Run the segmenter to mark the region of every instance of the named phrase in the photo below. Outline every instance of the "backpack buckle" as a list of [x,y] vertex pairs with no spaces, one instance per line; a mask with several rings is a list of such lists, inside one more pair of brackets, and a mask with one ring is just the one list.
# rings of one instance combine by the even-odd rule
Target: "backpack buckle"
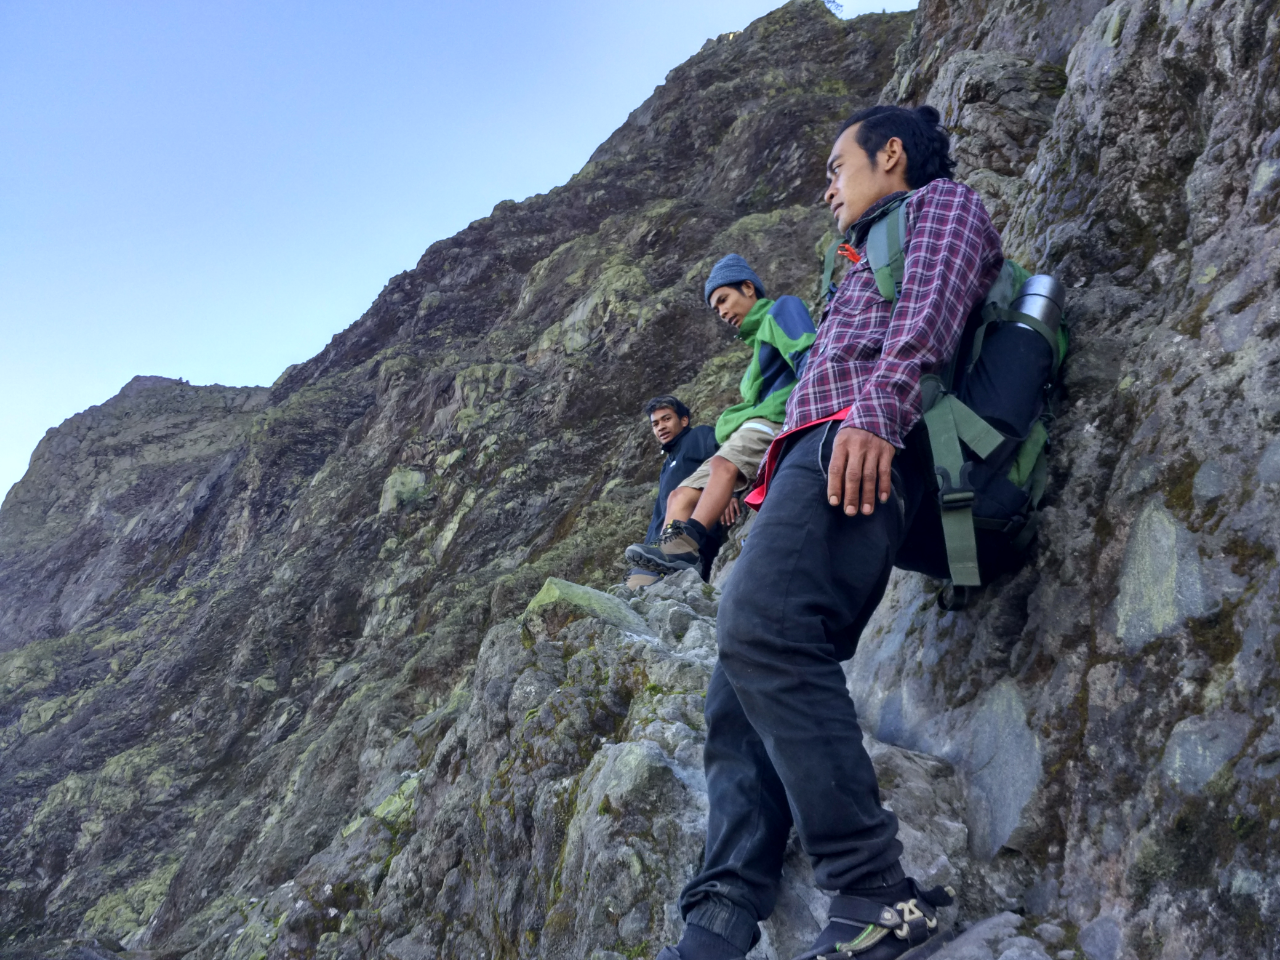
[[971,506],[975,499],[975,490],[970,481],[970,475],[973,464],[966,461],[961,468],[958,484],[953,484],[950,472],[944,467],[935,465],[935,473],[938,477],[940,506],[944,510],[962,509]]
[[950,612],[962,610],[967,608],[976,590],[972,587],[952,584],[946,584],[938,593],[936,599],[937,606],[944,611]]

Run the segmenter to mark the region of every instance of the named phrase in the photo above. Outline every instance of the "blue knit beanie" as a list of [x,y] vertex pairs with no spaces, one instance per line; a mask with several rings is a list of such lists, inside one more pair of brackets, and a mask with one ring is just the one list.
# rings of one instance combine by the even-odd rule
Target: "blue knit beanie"
[[765,287],[759,278],[751,269],[743,257],[737,254],[729,254],[715,264],[706,282],[704,290],[704,299],[709,303],[714,290],[723,286],[750,280],[754,287],[756,295],[761,299],[766,299]]

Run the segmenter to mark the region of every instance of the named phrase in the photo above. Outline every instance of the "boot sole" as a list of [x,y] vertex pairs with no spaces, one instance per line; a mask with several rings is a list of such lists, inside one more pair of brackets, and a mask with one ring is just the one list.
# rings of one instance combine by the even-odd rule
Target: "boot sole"
[[698,566],[698,561],[661,561],[633,547],[628,547],[624,554],[625,558],[636,565],[651,572],[662,573],[670,573],[693,568]]
[[[918,945],[897,956],[894,960],[924,960],[935,955],[938,951],[952,942],[957,935],[953,928],[940,932],[931,937],[924,943]],[[811,951],[794,959],[797,960],[810,960],[817,955]],[[828,956],[836,956],[834,953]]]

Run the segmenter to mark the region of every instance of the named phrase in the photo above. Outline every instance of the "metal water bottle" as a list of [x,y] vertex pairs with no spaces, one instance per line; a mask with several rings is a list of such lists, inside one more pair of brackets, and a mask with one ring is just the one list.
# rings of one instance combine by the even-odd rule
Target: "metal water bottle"
[[1065,289],[1061,283],[1050,275],[1035,275],[1027,279],[1012,302],[1011,308],[1013,312],[1026,314],[1037,319],[1047,327],[1056,338],[1059,329],[1065,300]]
[[959,391],[960,399],[986,421],[1009,437],[1025,438],[1043,410],[1045,385],[1053,379],[1055,348],[1038,329],[1016,319],[1018,312],[1041,322],[1056,343],[1062,316],[1065,290],[1052,276],[1036,275],[1026,281],[1010,305],[1013,315],[1008,322],[994,323],[982,342],[979,356],[965,375]]

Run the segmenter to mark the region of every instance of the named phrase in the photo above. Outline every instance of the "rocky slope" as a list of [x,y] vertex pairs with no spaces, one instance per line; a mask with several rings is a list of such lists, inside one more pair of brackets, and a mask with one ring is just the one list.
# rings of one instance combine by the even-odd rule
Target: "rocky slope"
[[[640,598],[589,592],[618,578],[617,550],[641,528],[657,465],[636,408],[643,397],[679,384],[706,420],[732,392],[743,355],[700,302],[700,276],[729,249],[748,255],[775,289],[810,294],[828,221],[815,203],[834,122],[877,98],[934,102],[956,131],[960,174],[985,195],[1013,255],[1068,282],[1074,345],[1057,411],[1049,508],[1031,563],[955,614],[932,605],[933,583],[898,575],[849,671],[915,871],[961,884],[960,924],[985,918],[948,951],[954,957],[1194,958],[1270,956],[1280,913],[1280,728],[1276,728],[1280,459],[1280,263],[1274,218],[1280,202],[1280,32],[1274,4],[1235,0],[1078,0],[1062,3],[924,0],[918,13],[838,21],[818,2],[794,2],[681,65],[568,185],[520,204],[505,203],[392,280],[362,319],[268,390],[201,387],[146,378],[49,434],[0,510],[0,952],[20,956],[137,952],[176,957],[641,957],[679,931],[671,896],[698,863],[700,835],[700,692],[712,651],[716,593],[687,579]],[[823,903],[793,850],[784,901],[756,956],[785,958],[822,920]]]
[[[679,387],[705,420],[734,392],[744,353],[701,301],[701,279],[715,258],[733,249],[749,256],[777,289],[811,294],[825,219],[817,206],[829,129],[853,106],[875,102],[911,17],[881,15],[843,23],[818,4],[800,3],[716,41],[672,74],[564,187],[518,204],[507,202],[454,238],[432,245],[414,269],[393,279],[364,316],[311,361],[289,371],[269,390],[227,390],[145,379],[48,435],[0,513],[0,943],[99,935],[142,948],[219,952],[225,927],[296,874],[356,817],[375,809],[430,757],[430,739],[409,751],[404,734],[465,690],[487,628],[520,612],[551,573],[602,586],[617,578],[620,549],[643,527],[659,461],[638,409],[647,396]],[[370,926],[380,942],[400,936],[418,920],[409,907]],[[367,904],[377,882],[351,903]]]

